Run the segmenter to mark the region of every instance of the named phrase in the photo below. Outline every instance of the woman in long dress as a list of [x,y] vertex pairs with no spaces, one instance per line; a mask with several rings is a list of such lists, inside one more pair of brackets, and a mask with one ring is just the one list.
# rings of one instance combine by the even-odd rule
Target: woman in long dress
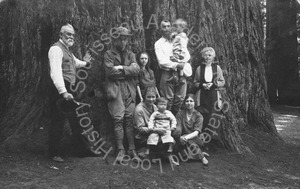
[[[212,116],[214,112],[220,111],[221,105],[222,107],[221,95],[219,90],[225,85],[225,81],[223,75],[223,73],[219,65],[213,63],[216,55],[215,50],[211,47],[206,47],[201,51],[201,55],[203,60],[202,64],[197,68],[195,74],[193,84],[197,91],[195,97],[195,107],[202,115],[204,119],[202,132],[209,126],[210,119],[218,119]],[[220,128],[217,128],[216,131],[218,134]],[[211,120],[212,122],[217,120]]]

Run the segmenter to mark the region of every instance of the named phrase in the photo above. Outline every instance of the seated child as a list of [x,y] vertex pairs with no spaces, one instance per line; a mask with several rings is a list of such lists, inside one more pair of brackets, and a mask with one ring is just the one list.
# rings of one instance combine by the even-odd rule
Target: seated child
[[[188,40],[188,38],[184,30],[187,29],[187,23],[184,19],[178,18],[173,24],[173,30],[175,30],[174,33],[171,34],[173,39],[172,44],[173,42],[173,56],[170,57],[170,60],[174,62],[180,62],[187,63],[190,59],[190,54],[187,48]],[[179,80],[181,84],[182,83],[184,82],[184,75],[182,70],[175,70],[172,75],[170,79],[168,81],[177,83],[178,81]],[[178,76],[179,74],[179,79],[178,78],[177,74]]]
[[163,144],[168,144],[169,146],[167,152],[170,153],[169,158],[171,162],[175,165],[179,165],[178,163],[174,161],[171,155],[175,141],[173,137],[171,135],[171,131],[175,130],[177,122],[175,117],[170,111],[166,110],[168,102],[166,98],[162,97],[161,97],[157,99],[157,105],[158,111],[153,112],[153,113],[150,117],[149,123],[148,124],[148,128],[151,129],[158,128],[162,128],[166,130],[166,132],[164,135],[160,136],[156,133],[151,133],[148,138],[147,142],[148,148],[146,154],[149,154],[149,146],[152,145],[157,145],[159,141],[159,137],[161,137],[161,140]]

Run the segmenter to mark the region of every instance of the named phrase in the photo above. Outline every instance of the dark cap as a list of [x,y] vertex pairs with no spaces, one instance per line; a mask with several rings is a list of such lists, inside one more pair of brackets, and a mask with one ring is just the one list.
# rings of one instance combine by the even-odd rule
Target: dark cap
[[132,35],[128,29],[124,27],[120,27],[122,26],[118,27],[116,31],[117,31],[117,32],[121,37],[121,35],[124,36],[132,36]]

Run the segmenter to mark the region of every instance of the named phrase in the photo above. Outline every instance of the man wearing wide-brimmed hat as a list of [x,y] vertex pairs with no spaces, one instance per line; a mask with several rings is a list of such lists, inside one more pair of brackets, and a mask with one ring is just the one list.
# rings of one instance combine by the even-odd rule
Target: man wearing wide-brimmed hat
[[134,139],[133,116],[133,112],[135,107],[136,91],[136,87],[135,76],[138,76],[139,72],[139,67],[136,61],[135,54],[128,49],[128,41],[131,35],[129,30],[124,27],[118,27],[114,33],[113,31],[113,44],[111,49],[105,52],[104,57],[105,70],[106,78],[106,91],[108,103],[108,109],[113,119],[114,125],[115,138],[117,145],[118,153],[116,161],[118,162],[122,161],[122,160],[125,155],[125,151],[123,143],[124,133],[125,132],[129,147],[128,151],[128,155],[135,159],[139,160],[135,150]]

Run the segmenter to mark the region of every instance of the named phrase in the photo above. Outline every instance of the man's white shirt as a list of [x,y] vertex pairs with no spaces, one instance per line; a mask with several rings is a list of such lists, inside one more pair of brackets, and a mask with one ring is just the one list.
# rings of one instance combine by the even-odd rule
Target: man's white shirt
[[173,46],[172,42],[168,41],[166,38],[162,37],[155,43],[155,51],[157,59],[158,59],[159,67],[164,70],[175,70],[178,64],[177,62],[174,62],[170,60],[170,56],[173,56]]
[[[67,91],[65,87],[62,70],[62,64],[63,52],[61,48],[57,46],[52,46],[49,50],[48,55],[50,66],[50,76],[54,84],[57,89],[59,94],[61,94]],[[86,65],[86,62],[82,61],[78,59],[72,54],[75,61],[76,68],[77,67],[82,67]],[[68,48],[61,39],[59,41]]]

